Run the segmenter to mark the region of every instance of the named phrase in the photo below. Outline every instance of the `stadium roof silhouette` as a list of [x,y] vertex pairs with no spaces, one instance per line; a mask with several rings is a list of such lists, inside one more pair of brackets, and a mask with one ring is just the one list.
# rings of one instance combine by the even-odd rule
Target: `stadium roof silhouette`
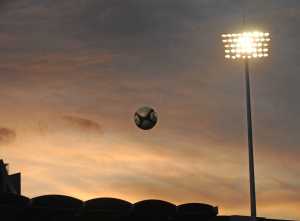
[[[12,184],[9,179],[10,176],[6,168],[7,165],[0,160],[0,186],[2,187],[0,191],[0,220],[15,221],[28,220],[37,221],[42,220],[44,221],[71,220],[94,221],[92,220],[113,221],[184,221],[250,221],[250,217],[234,216],[218,216],[218,208],[211,205],[200,203],[189,203],[175,206],[177,205],[161,200],[153,199],[143,200],[133,204],[125,200],[113,198],[97,198],[84,201],[69,196],[61,195],[46,195],[35,197],[31,199],[21,195],[15,190],[14,186],[18,188],[21,183],[16,183]],[[270,220],[271,219],[257,218],[258,221]]]

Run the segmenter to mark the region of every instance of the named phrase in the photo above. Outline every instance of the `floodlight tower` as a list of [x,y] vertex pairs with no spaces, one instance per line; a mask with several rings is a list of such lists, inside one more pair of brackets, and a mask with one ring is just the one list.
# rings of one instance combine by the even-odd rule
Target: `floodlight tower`
[[246,98],[247,118],[248,140],[249,164],[250,197],[251,211],[251,216],[254,221],[256,220],[256,205],[255,182],[254,162],[253,143],[252,123],[251,108],[251,95],[250,84],[249,61],[252,59],[257,59],[261,58],[268,57],[269,49],[270,35],[271,34],[257,31],[252,32],[248,32],[228,34],[222,34],[222,40],[224,44],[225,50],[225,59],[231,59],[236,60],[240,59],[244,60],[245,75],[246,91]]

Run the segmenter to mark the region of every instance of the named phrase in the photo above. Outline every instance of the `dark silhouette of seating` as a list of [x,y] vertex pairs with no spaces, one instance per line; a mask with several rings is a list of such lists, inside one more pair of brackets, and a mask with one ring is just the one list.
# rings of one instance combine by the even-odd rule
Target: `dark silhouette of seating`
[[132,204],[129,202],[120,199],[112,198],[94,198],[96,199],[92,199],[85,202],[84,205],[81,215],[81,219],[79,220],[93,220],[112,221],[127,220],[132,211]]
[[176,219],[180,221],[183,220],[195,221],[198,220],[207,220],[217,216],[218,212],[218,208],[207,204],[197,203],[186,203],[188,204],[184,204],[177,206],[177,215]]
[[132,216],[134,220],[138,221],[142,220],[153,221],[164,221],[173,220],[176,214],[176,205],[173,204],[165,201],[152,199],[150,200],[146,200],[140,201],[134,204],[134,208]]
[[[214,216],[211,220],[210,218],[210,221],[230,221],[230,217],[232,216],[219,215],[215,217]],[[258,220],[258,217],[257,218]]]
[[82,207],[83,203],[81,200],[69,196],[59,195],[43,195],[45,196],[41,196],[33,198],[32,198],[31,202],[31,206],[29,210],[28,219],[33,220],[45,220],[43,221],[52,220],[73,220],[77,218],[79,212]]
[[30,199],[26,197],[20,195],[9,193],[2,193],[4,194],[0,194],[0,215],[1,213],[0,219],[13,221],[15,220],[19,220],[20,217],[22,217],[29,205],[29,203]]
[[[143,200],[132,205],[131,203],[120,199],[110,198],[98,198],[89,200],[85,202],[72,197],[60,195],[48,195],[36,197],[32,199],[19,195],[11,193],[0,194],[0,220],[7,221],[67,221],[65,220],[76,221],[231,221],[237,221],[250,220],[250,216],[218,216],[218,208],[207,204],[195,203],[189,203],[180,205],[176,207],[174,204],[160,200]],[[268,219],[257,216],[257,221],[287,221],[289,220]]]
[[[69,196],[59,195],[46,195],[37,197],[30,199],[21,195],[21,174],[19,173],[10,175],[8,169],[7,165],[4,161],[0,159],[0,221],[24,221],[84,221],[246,221],[252,220],[250,216],[218,216],[218,208],[207,204],[197,203],[188,203],[177,206],[171,203],[165,201],[153,199],[140,201],[132,205],[129,201],[113,198],[97,198],[89,200],[85,202]],[[256,217],[257,221],[288,221],[290,220],[269,219],[262,217]]]

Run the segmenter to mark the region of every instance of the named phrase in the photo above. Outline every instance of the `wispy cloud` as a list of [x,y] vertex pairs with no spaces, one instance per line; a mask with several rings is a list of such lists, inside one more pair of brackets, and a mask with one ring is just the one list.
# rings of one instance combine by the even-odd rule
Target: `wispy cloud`
[[14,130],[7,128],[0,128],[0,144],[8,144],[12,142],[16,139],[16,132]]
[[99,123],[96,122],[91,120],[75,116],[63,116],[62,118],[66,123],[69,126],[77,128],[84,130],[89,131],[100,133],[102,132],[102,128]]

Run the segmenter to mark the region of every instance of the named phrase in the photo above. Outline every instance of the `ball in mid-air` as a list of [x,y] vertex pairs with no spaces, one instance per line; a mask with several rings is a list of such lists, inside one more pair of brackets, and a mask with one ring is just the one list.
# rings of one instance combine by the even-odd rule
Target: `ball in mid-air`
[[135,113],[134,117],[135,123],[140,129],[147,130],[152,129],[156,124],[158,120],[157,115],[153,108],[145,106],[138,109]]

